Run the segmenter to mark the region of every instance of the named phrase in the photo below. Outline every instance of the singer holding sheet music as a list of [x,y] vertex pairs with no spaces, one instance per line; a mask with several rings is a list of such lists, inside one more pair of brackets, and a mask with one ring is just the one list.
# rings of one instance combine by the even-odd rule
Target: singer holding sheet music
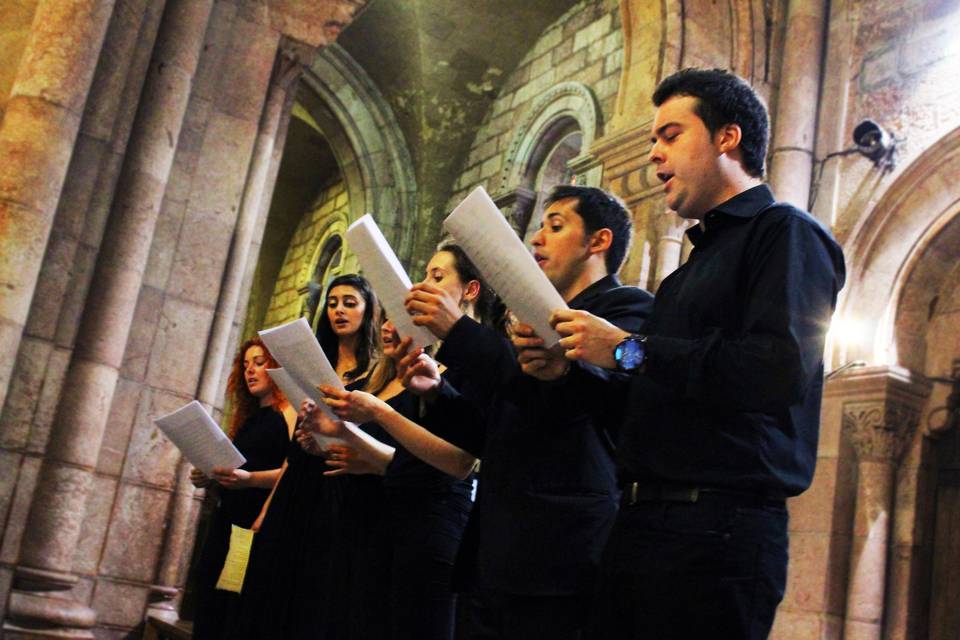
[[[562,376],[569,366],[559,350],[546,350],[528,326],[517,325],[513,345],[495,331],[465,316],[451,317],[449,294],[428,281],[415,286],[406,302],[416,321],[444,340],[436,359],[466,377],[461,390],[490,411],[479,430],[466,422],[454,442],[479,443],[482,466],[478,494],[457,561],[460,594],[457,617],[457,638],[580,638],[588,615],[587,606],[595,590],[600,552],[617,510],[617,494],[611,448],[604,432],[607,422],[588,411],[585,399],[573,389],[550,380]],[[533,245],[538,264],[570,307],[590,310],[628,331],[638,331],[650,307],[651,295],[637,288],[622,286],[615,275],[627,252],[632,228],[630,217],[620,201],[599,189],[562,185],[551,194]]]
[[[336,469],[327,465],[327,458],[309,455],[295,441],[288,450],[288,464],[271,497],[254,541],[241,599],[242,609],[233,621],[231,638],[330,638],[339,623],[336,598],[343,581],[335,572],[334,564],[350,545],[362,544],[345,528],[343,507],[346,499],[361,500],[367,492],[372,512],[379,509],[379,486],[359,486],[349,477],[328,477],[324,473]],[[318,339],[327,358],[349,388],[361,388],[366,384],[370,366],[379,358],[379,303],[368,282],[359,275],[344,275],[334,279],[327,288],[318,325]],[[347,513],[346,519],[353,523],[355,514]],[[336,455],[349,455],[343,450]]]
[[215,469],[213,480],[195,468],[191,473],[191,481],[199,487],[217,486],[223,488],[196,566],[197,606],[194,619],[193,637],[199,640],[225,637],[225,623],[235,612],[238,594],[215,589],[228,550],[232,524],[248,529],[252,526],[281,471],[296,419],[296,413],[268,375],[265,369],[278,366],[259,338],[245,341],[234,359],[227,387],[233,411],[228,432],[229,438],[248,461],[238,469]]
[[[369,393],[344,391],[322,386],[329,405],[344,419],[356,422],[378,421],[399,444],[384,476],[387,493],[387,519],[385,533],[391,543],[390,602],[390,637],[396,640],[419,638],[451,640],[454,630],[454,596],[451,588],[453,565],[470,508],[471,483],[467,481],[476,460],[475,456],[444,439],[463,427],[449,422],[479,421],[480,407],[460,404],[454,413],[434,411],[440,385],[450,386],[449,379],[457,380],[456,372],[448,370],[441,375],[437,363],[421,352],[409,353],[410,337],[401,340],[388,322],[383,335],[385,362],[389,361],[396,385],[406,384],[407,391],[386,401]],[[425,279],[449,293],[449,301],[458,313],[468,314],[504,335],[507,311],[457,245],[444,245],[429,262]],[[327,435],[345,437],[344,431],[332,423],[314,422],[318,415],[305,419],[305,426],[327,425]],[[422,410],[421,398],[429,400],[426,410]]]

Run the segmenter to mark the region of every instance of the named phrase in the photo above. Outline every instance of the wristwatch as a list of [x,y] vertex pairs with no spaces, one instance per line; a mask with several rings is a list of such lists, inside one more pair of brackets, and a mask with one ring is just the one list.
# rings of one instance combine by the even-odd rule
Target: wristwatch
[[614,358],[618,369],[623,372],[633,373],[639,370],[646,360],[646,345],[647,335],[631,334],[622,340],[614,349]]

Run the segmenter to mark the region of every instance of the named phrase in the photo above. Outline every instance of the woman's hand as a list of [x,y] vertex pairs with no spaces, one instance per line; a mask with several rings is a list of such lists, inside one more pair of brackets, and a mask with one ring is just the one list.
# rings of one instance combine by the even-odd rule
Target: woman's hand
[[211,485],[212,480],[201,471],[199,469],[193,468],[190,473],[190,480],[194,487],[199,488],[206,488]]
[[[322,384],[319,388],[325,397],[324,401],[340,419],[353,422],[358,424],[378,420],[378,416],[387,411],[393,410],[386,403],[369,393],[358,391],[349,391]],[[320,413],[318,410],[313,413]]]
[[246,488],[249,484],[251,477],[251,472],[241,469],[233,469],[218,467],[213,469],[213,479],[219,484],[225,488],[232,489],[237,489]]
[[322,449],[317,441],[310,432],[301,428],[296,430],[294,435],[299,445],[307,454],[315,456],[322,456],[324,453]]
[[397,354],[400,358],[397,363],[398,375],[402,380],[403,385],[406,389],[419,396],[431,395],[441,385],[441,376],[438,363],[424,353],[422,349],[410,349],[413,340],[409,337],[403,339],[397,349]]
[[302,404],[301,409],[301,413],[302,421],[300,426],[301,430],[311,433],[316,433],[330,437],[338,437],[342,435],[344,427],[342,422],[331,418],[328,414],[317,406],[315,402],[309,399],[305,399]]
[[324,475],[331,476],[350,474],[358,475],[371,474],[383,475],[384,471],[383,465],[362,456],[353,448],[342,445],[332,445],[324,451],[327,466],[334,468],[323,473]]
[[457,302],[450,293],[430,283],[424,282],[413,286],[405,301],[406,309],[413,317],[414,324],[428,328],[436,336],[442,339],[446,337],[456,322],[464,315]]

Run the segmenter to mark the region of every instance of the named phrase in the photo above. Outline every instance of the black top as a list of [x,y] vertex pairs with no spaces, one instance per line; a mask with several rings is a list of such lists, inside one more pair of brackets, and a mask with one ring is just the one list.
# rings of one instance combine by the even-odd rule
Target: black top
[[705,231],[698,226],[687,232],[695,247],[686,263],[662,282],[649,319],[641,332],[648,335],[646,372],[633,378],[629,406],[618,449],[618,472],[622,480],[651,480],[740,488],[797,495],[809,486],[815,466],[823,379],[824,338],[845,276],[843,253],[827,229],[807,213],[785,203],[775,203],[768,187],[762,184],[740,194],[710,211],[704,218]]
[[[489,407],[480,438],[469,422],[450,420],[462,432],[450,440],[483,458],[477,500],[470,518],[457,561],[459,590],[477,587],[521,595],[587,595],[593,590],[600,553],[616,512],[617,491],[611,448],[603,430],[610,425],[597,422],[588,409],[594,402],[564,381],[549,383],[522,374],[511,344],[492,330],[464,317],[460,319],[450,332],[436,358],[466,379],[459,390],[478,407]],[[637,288],[621,286],[614,276],[607,276],[584,290],[570,302],[570,307],[588,310],[629,331],[638,331],[650,305],[651,295]],[[583,375],[590,375],[591,369],[583,368]]]
[[[419,459],[391,438],[389,443],[396,448],[393,458],[387,467],[383,482],[387,489],[411,489],[438,492],[452,491],[464,495],[470,495],[472,483],[452,476]],[[441,438],[449,440],[451,429],[449,425],[432,423],[420,419],[420,398],[411,392],[405,390],[387,401],[398,413],[411,420],[419,423]]]
[[[239,468],[251,472],[278,469],[282,466],[290,440],[287,424],[282,413],[271,407],[259,407],[243,424],[232,442],[247,461]],[[248,529],[257,518],[271,488],[249,488],[240,490],[223,489],[220,499],[221,507],[229,522]]]

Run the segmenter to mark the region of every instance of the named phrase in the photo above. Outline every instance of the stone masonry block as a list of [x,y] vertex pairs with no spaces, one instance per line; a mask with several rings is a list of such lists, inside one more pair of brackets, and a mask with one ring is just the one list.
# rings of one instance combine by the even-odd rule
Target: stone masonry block
[[100,449],[97,464],[97,472],[113,476],[119,476],[122,470],[133,426],[137,418],[143,387],[142,382],[120,377],[118,380]]
[[202,366],[206,343],[213,316],[213,310],[190,302],[167,297],[165,301],[147,372],[146,381],[156,387],[192,396],[196,393],[197,384]]
[[121,483],[111,517],[102,559],[100,563],[100,575],[147,582],[152,581],[162,541],[170,493],[166,491]]
[[176,467],[180,459],[180,454],[172,442],[163,435],[152,421],[156,417],[174,411],[191,400],[189,396],[154,389],[143,392],[133,423],[123,469],[123,479],[139,483],[173,491],[176,483]]
[[[112,581],[101,577],[97,581],[91,606],[98,612],[98,623],[122,626],[133,628],[142,622],[145,611],[150,588],[143,585],[135,585]],[[113,637],[130,637],[130,631],[120,631]]]
[[86,511],[81,528],[81,532],[74,558],[74,571],[89,575],[96,575],[100,558],[100,554],[106,535],[117,487],[117,479],[110,477],[96,476],[86,502]]
[[587,46],[592,43],[599,40],[609,32],[611,28],[612,18],[609,12],[578,31],[574,37],[574,49],[575,51]]

